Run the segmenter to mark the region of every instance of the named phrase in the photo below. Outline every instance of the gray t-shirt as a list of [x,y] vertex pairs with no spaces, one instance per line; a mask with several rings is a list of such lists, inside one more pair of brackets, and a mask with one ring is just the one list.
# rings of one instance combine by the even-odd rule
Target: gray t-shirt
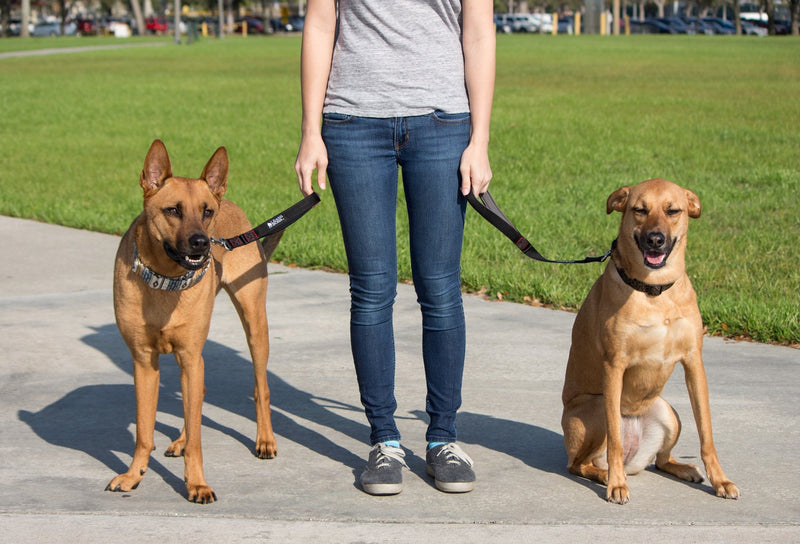
[[464,75],[462,40],[461,0],[338,0],[338,27],[324,107],[324,113],[340,113],[368,117],[394,117],[422,115],[438,110],[450,113],[468,112],[469,108]]

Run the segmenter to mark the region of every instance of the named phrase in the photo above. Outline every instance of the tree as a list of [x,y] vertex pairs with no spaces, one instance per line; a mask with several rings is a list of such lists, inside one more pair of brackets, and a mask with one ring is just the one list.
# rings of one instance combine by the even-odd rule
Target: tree
[[769,36],[772,36],[776,34],[775,19],[774,20],[775,12],[775,4],[774,0],[762,0],[762,4],[768,17],[767,27]]
[[2,6],[0,16],[0,37],[8,37],[10,34],[9,24],[10,26],[10,20],[11,0],[2,0]]
[[139,0],[131,0],[132,11],[133,10],[138,32],[141,35],[145,34],[146,29],[143,15]]

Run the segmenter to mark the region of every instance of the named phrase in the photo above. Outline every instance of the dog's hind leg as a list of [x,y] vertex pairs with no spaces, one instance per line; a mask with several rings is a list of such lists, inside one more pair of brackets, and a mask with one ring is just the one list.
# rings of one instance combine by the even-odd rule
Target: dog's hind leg
[[134,353],[134,378],[136,398],[136,443],[135,452],[130,466],[127,472],[116,476],[107,486],[106,490],[126,492],[136,488],[143,478],[147,470],[151,453],[154,448],[154,433],[159,387],[159,364],[157,352],[150,352]]
[[659,396],[653,403],[643,417],[644,431],[642,441],[641,455],[632,461],[632,465],[644,462],[648,465],[655,455],[655,463],[657,468],[680,479],[691,482],[700,482],[704,479],[697,467],[691,464],[677,462],[671,454],[672,450],[677,442],[681,431],[681,424],[677,414],[670,404]]
[[606,485],[608,481],[608,473],[607,466],[604,461],[606,445],[606,426],[603,414],[603,397],[599,395],[583,395],[567,403],[562,418],[562,426],[568,459],[567,467],[570,473],[585,478],[593,480]]

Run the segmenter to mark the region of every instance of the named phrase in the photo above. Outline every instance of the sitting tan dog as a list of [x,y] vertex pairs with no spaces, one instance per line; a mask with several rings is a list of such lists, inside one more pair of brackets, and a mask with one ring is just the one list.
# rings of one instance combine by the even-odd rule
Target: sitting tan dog
[[[136,447],[132,462],[127,472],[114,478],[106,489],[126,492],[135,488],[144,477],[154,445],[154,430],[159,387],[159,353],[174,353],[180,369],[185,429],[166,451],[167,456],[184,456],[186,488],[190,502],[212,503],[217,497],[204,478],[201,447],[201,411],[205,390],[202,351],[208,334],[215,296],[222,287],[227,291],[242,321],[254,365],[257,432],[255,452],[259,458],[273,458],[277,452],[270,416],[270,396],[266,372],[269,350],[266,304],[268,256],[260,244],[249,244],[230,251],[211,245],[211,239],[232,237],[252,229],[244,213],[234,204],[222,198],[227,188],[228,158],[225,148],[220,147],[207,163],[200,178],[173,177],[169,158],[163,142],[155,140],[147,154],[140,180],[144,195],[144,211],[134,221],[122,238],[116,257],[113,292],[116,320],[120,331],[132,354],[136,400]],[[275,238],[269,241],[270,252],[278,244]]]
[[701,455],[710,482],[719,497],[737,499],[740,492],[723,472],[713,443],[707,384],[702,358],[703,328],[694,290],[685,271],[685,253],[689,218],[700,217],[700,202],[695,194],[666,180],[653,179],[631,187],[622,187],[610,195],[607,201],[607,214],[617,210],[623,214],[618,238],[605,271],[592,287],[575,320],[562,398],[564,407],[562,422],[569,472],[607,485],[607,500],[624,505],[630,498],[625,475],[638,473],[654,461],[657,468],[686,481],[699,482],[704,479],[696,466],[676,462],[670,454],[679,437],[680,423],[675,411],[660,395],[676,364],[683,363],[686,382],[701,443]]

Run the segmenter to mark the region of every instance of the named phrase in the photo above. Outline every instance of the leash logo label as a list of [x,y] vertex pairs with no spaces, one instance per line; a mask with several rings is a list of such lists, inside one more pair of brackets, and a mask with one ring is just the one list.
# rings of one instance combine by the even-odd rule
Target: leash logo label
[[272,228],[276,225],[281,224],[284,220],[284,216],[282,213],[266,223],[268,228]]

